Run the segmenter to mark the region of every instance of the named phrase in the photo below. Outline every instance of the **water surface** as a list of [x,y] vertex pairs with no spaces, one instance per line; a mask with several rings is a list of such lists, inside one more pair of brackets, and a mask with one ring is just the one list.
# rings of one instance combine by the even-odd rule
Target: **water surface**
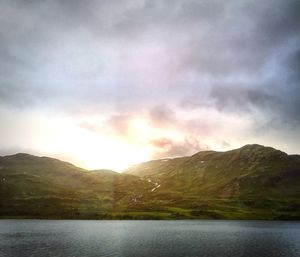
[[300,222],[232,221],[70,221],[16,220],[0,220],[0,256],[7,257],[97,257],[105,256],[120,257],[191,257],[195,256],[216,257],[240,257],[244,256],[257,257],[300,257]]

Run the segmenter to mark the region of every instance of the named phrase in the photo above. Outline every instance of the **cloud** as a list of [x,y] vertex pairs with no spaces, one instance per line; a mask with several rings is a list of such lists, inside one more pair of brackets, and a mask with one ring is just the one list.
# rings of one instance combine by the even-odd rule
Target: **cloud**
[[221,87],[216,87],[212,88],[211,92],[211,96],[215,103],[216,107],[220,110],[229,109],[230,111],[234,110],[235,111],[251,111],[251,108],[269,108],[274,105],[278,102],[275,95],[274,97],[271,92],[264,92],[264,89],[258,89],[239,87],[223,87],[219,86]]
[[111,129],[118,135],[122,135],[125,136],[129,133],[129,129],[130,119],[133,118],[129,116],[131,115],[124,115],[120,114],[118,115],[114,115],[109,118],[106,122],[106,125]]
[[154,126],[160,127],[161,126],[165,127],[168,126],[173,125],[173,127],[177,123],[174,111],[169,108],[168,106],[164,105],[159,105],[152,108],[149,113],[150,118]]
[[201,143],[195,138],[189,137],[191,138],[186,138],[182,141],[176,142],[175,141],[168,138],[164,138],[156,139],[151,142],[152,144],[155,148],[154,154],[151,156],[155,159],[170,157],[175,157],[186,156],[191,155],[199,151],[204,150],[209,150],[208,146],[202,143]]
[[0,2],[0,107],[32,112],[37,110],[54,115],[58,112],[74,118],[80,116],[78,126],[96,134],[104,131],[115,136],[128,135],[131,120],[143,117],[150,122],[150,127],[167,130],[175,130],[188,138],[192,137],[201,142],[200,147],[190,139],[183,143],[173,141],[160,149],[166,155],[203,147],[212,137],[216,137],[219,145],[224,140],[232,145],[233,137],[225,128],[234,122],[236,136],[241,142],[246,137],[250,138],[260,132],[277,133],[283,137],[291,130],[297,131],[299,127],[300,91],[299,45],[300,41],[300,3],[296,0],[237,1],[201,0],[172,1],[162,0],[134,0],[116,1],[108,0],[66,1],[56,0],[37,1],[5,0]]
[[[260,79],[260,71],[264,68],[280,46],[292,38],[299,37],[298,29],[299,19],[298,15],[299,1],[246,1],[237,3],[236,1],[173,1],[171,6],[168,1],[101,1],[78,1],[64,2],[56,1],[32,1],[24,3],[23,1],[2,1],[2,10],[0,64],[2,72],[1,81],[1,99],[7,104],[24,107],[48,105],[60,108],[70,105],[79,108],[81,104],[88,105],[109,104],[125,106],[134,102],[139,105],[150,104],[155,100],[162,104],[166,99],[165,95],[169,93],[169,101],[176,101],[185,90],[198,91],[203,87],[203,77],[213,77],[223,81],[230,77],[239,77],[245,74]],[[142,58],[146,58],[147,65],[143,64]],[[192,73],[195,79],[190,78]]]

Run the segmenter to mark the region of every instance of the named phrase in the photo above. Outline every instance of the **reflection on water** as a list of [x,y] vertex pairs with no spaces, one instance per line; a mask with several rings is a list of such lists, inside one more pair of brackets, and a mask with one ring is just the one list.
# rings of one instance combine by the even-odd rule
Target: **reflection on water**
[[240,257],[244,256],[257,257],[300,257],[300,222],[276,222],[254,221],[50,221],[28,220],[0,220],[0,256],[7,257],[81,257],[112,256],[117,257],[161,257],[184,257],[202,256],[213,257]]

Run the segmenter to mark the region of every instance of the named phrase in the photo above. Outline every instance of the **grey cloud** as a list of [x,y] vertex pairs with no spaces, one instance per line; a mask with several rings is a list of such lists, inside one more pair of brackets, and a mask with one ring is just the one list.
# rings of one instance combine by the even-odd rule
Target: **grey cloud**
[[176,125],[177,122],[176,119],[174,111],[169,108],[168,106],[164,105],[158,105],[160,106],[156,106],[151,109],[149,114],[150,116],[150,118],[154,126],[162,126],[164,127],[170,125]]
[[299,81],[300,79],[300,49],[298,49],[290,55],[287,61],[288,71],[291,75],[292,82],[294,80]]
[[195,35],[190,38],[189,45],[186,49],[179,69],[185,69],[198,71],[200,73],[207,73],[216,75],[225,75],[229,73],[237,74],[242,73],[251,73],[254,77],[264,67],[272,56],[282,44],[286,44],[289,39],[296,37],[299,39],[299,17],[298,13],[300,12],[299,1],[266,1],[258,3],[258,1],[250,1],[230,2],[222,2],[227,6],[220,21],[211,21],[208,31],[201,32],[201,26],[199,31],[195,31]]
[[267,119],[285,121],[296,126],[293,121],[299,121],[300,98],[299,83],[299,48],[291,45],[291,41],[299,45],[300,37],[300,2],[296,0],[238,1],[205,0],[169,1],[152,0],[100,1],[93,0],[83,1],[69,1],[55,0],[35,1],[8,0],[0,2],[0,104],[20,108],[46,108],[63,111],[92,109],[101,112],[102,107],[113,106],[119,114],[107,121],[110,127],[114,127],[121,133],[126,131],[128,117],[136,114],[138,110],[146,110],[154,126],[177,126],[187,133],[208,133],[213,124],[201,120],[183,121],[170,106],[175,106],[187,112],[192,108],[212,108],[219,112],[232,114],[241,113],[252,119],[253,110],[262,113]]
[[[123,1],[57,1],[4,1],[3,5],[11,12],[3,18],[1,38],[2,44],[1,65],[6,67],[6,79],[15,84],[20,82],[15,80],[16,75],[30,84],[37,83],[31,79],[40,73],[39,66],[47,66],[49,61],[45,57],[46,50],[59,48],[60,43],[65,40],[79,48],[87,48],[86,42],[82,43],[78,41],[83,38],[94,41],[120,42],[119,48],[124,42],[133,47],[135,43],[142,35],[147,34],[153,38],[167,43],[174,44],[178,63],[177,73],[182,74],[189,70],[193,70],[201,75],[207,73],[215,75],[222,74],[259,71],[277,45],[288,39],[293,33],[297,35],[299,20],[297,15],[299,7],[299,1],[266,1],[262,3],[255,1],[246,1],[240,2],[230,1]],[[62,87],[50,80],[59,75],[52,71],[52,77],[45,85],[38,85],[32,89],[38,96],[40,88]],[[77,85],[76,81],[72,80],[60,83],[68,83],[71,89],[65,92],[78,100],[82,100],[81,95],[73,92],[72,88]],[[125,80],[117,82],[116,88],[121,89],[120,83],[124,84],[129,83],[129,89],[137,90],[136,86]],[[103,102],[107,96],[104,92],[100,90],[99,97]],[[87,53],[83,52],[74,52],[79,58]],[[123,91],[120,98],[131,97]],[[95,54],[101,58],[101,53],[95,48]],[[125,64],[119,59],[119,70]],[[31,91],[30,86],[26,85],[24,90]],[[104,87],[110,87],[115,86],[110,83]],[[169,81],[169,86],[177,82]],[[100,81],[92,81],[100,85]],[[95,87],[96,93],[100,87]],[[80,34],[79,39],[75,34]],[[118,76],[117,73],[110,76]],[[117,48],[116,53],[121,49]],[[50,92],[49,97],[53,97]]]
[[208,119],[208,117],[200,117],[196,119],[191,119],[184,121],[182,121],[180,127],[186,134],[193,135],[198,138],[207,138],[213,135],[217,128],[221,129],[222,125],[221,123],[213,119]]
[[218,86],[220,87],[214,87],[211,92],[211,96],[214,101],[214,103],[218,109],[222,111],[227,109],[235,111],[251,111],[251,108],[259,108],[257,109],[265,108],[269,109],[278,102],[278,98],[277,100],[275,95],[274,97],[271,92],[264,92],[264,89],[251,88],[235,87],[224,87]]
[[287,40],[290,36],[294,36],[299,37],[299,33],[300,19],[299,15],[300,9],[300,2],[296,0],[282,1],[271,1],[270,5],[265,10],[264,14],[267,15],[268,13],[268,17],[263,15],[259,16],[258,26],[255,27],[255,29],[260,31],[261,35],[264,33],[266,35],[259,38],[262,40],[267,40],[265,41],[257,41],[259,42],[272,45],[276,42],[281,42]]

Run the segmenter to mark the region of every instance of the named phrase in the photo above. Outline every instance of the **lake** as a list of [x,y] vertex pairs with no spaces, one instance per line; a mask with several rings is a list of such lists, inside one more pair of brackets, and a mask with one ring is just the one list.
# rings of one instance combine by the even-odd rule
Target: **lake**
[[7,257],[99,257],[103,256],[120,257],[169,257],[191,257],[195,256],[216,257],[239,257],[243,256],[258,257],[275,257],[279,256],[294,257],[300,257],[300,222],[254,221],[91,221],[55,220],[0,220],[0,257]]

